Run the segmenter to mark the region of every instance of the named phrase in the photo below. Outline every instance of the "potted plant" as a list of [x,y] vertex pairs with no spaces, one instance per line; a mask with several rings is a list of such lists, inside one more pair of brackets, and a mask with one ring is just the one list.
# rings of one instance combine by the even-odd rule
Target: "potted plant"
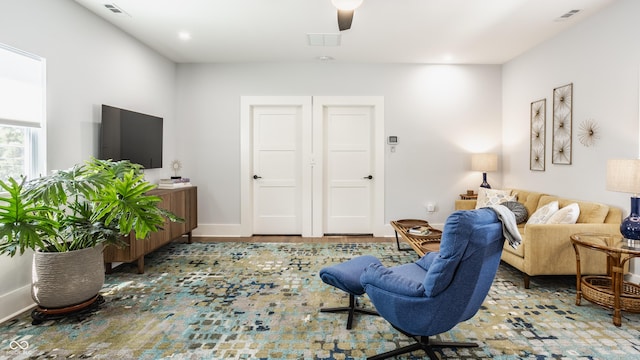
[[157,186],[148,182],[142,176],[142,166],[126,161],[101,160],[93,158],[66,170],[58,171],[50,175],[30,180],[12,178],[0,182],[4,195],[0,195],[0,254],[21,255],[28,250],[34,250],[32,281],[32,298],[43,309],[69,308],[93,302],[104,283],[104,265],[102,251],[104,246],[124,244],[121,237],[131,233],[136,239],[142,239],[163,226],[166,220],[181,221],[175,215],[157,206],[161,199],[147,193]]

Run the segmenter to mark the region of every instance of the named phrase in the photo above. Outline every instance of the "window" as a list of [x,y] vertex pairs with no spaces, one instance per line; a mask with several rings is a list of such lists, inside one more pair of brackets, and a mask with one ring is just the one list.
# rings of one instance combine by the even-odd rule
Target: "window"
[[0,44],[0,179],[4,180],[10,177],[18,178],[23,175],[29,178],[33,178],[45,172],[45,104],[45,61],[40,57]]

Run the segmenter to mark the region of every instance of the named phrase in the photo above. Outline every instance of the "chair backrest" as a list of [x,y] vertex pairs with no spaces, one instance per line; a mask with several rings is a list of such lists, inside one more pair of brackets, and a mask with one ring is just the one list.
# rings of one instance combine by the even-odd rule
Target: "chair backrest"
[[501,223],[494,211],[488,208],[478,210],[456,211],[448,217],[444,227],[439,252],[429,253],[415,263],[413,268],[404,265],[387,269],[399,276],[404,272],[411,273],[414,278],[418,265],[424,270],[423,292],[397,294],[377,286],[368,286],[366,276],[361,279],[368,295],[380,314],[396,327],[410,334],[428,336],[447,331],[460,322],[469,319],[478,311],[490,288],[498,268],[504,240]]

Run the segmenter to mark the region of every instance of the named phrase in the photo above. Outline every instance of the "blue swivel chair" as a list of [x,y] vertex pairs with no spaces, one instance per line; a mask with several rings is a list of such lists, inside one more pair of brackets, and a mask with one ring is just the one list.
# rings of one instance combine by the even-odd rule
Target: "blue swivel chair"
[[346,312],[348,315],[346,327],[349,331],[352,327],[353,319],[355,313],[360,313],[372,315],[378,315],[376,311],[372,309],[368,309],[358,306],[356,297],[365,294],[364,289],[360,282],[360,277],[365,268],[372,264],[376,264],[381,265],[380,261],[374,256],[366,255],[354,258],[345,262],[330,266],[321,269],[319,274],[322,281],[339,289],[349,294],[349,305],[342,307],[322,308],[320,312]]
[[361,284],[380,315],[400,332],[415,339],[416,343],[369,358],[370,360],[383,359],[423,349],[431,359],[437,359],[434,348],[443,347],[477,347],[475,343],[461,343],[441,342],[431,339],[432,336],[448,331],[461,322],[469,319],[475,315],[483,302],[491,286],[498,268],[504,240],[502,224],[495,212],[488,208],[455,212],[448,217],[444,227],[439,251],[428,253],[416,262],[388,268],[380,264],[372,264],[366,267],[360,276]]

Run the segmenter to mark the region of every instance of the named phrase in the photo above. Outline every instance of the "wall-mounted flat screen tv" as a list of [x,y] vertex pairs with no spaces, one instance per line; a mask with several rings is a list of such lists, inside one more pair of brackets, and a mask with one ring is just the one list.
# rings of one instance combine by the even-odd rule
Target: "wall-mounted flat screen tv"
[[163,128],[163,118],[136,112],[106,105],[102,105],[102,113],[100,137],[100,159],[111,159],[116,161],[127,160],[142,165],[145,169],[162,168]]

